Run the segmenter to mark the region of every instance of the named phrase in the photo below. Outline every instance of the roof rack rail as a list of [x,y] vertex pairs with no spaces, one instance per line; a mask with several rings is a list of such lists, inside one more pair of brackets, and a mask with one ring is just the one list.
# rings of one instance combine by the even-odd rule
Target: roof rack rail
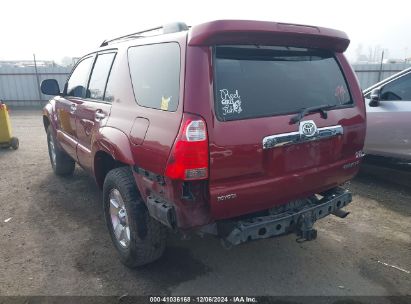
[[101,43],[100,47],[104,47],[113,42],[116,41],[129,38],[138,38],[147,37],[151,35],[147,35],[148,33],[153,32],[154,34],[150,36],[172,33],[184,31],[186,31],[190,28],[183,22],[174,22],[157,27],[137,32],[122,36],[109,40],[105,40]]

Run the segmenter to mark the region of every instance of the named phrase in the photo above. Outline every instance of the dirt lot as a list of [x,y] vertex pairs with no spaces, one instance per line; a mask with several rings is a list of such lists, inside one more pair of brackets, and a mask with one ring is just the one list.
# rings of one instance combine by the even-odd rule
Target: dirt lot
[[12,117],[15,135],[20,138],[20,149],[16,151],[0,150],[0,295],[200,295],[317,295],[411,295],[411,189],[382,182],[366,176],[359,176],[351,185],[355,201],[346,209],[352,213],[344,220],[331,216],[316,224],[319,234],[316,241],[297,244],[294,235],[247,244],[228,250],[221,247],[219,241],[212,238],[183,241],[176,236],[171,237],[165,256],[158,262],[137,270],[129,270],[119,262],[106,229],[102,214],[101,195],[94,182],[78,167],[73,177],[66,179],[54,176],[49,163],[45,136],[39,111],[14,111]]

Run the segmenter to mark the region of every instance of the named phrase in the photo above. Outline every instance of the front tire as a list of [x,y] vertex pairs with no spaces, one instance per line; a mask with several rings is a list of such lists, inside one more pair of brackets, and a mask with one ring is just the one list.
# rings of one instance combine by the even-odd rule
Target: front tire
[[48,148],[50,160],[53,170],[56,175],[63,176],[69,176],[73,174],[75,168],[75,164],[74,160],[69,157],[66,153],[57,146],[56,141],[54,137],[50,125],[47,129],[47,138]]
[[141,266],[153,262],[161,257],[165,249],[167,232],[166,227],[151,217],[138,191],[130,167],[121,167],[111,170],[106,176],[103,187],[103,196],[104,212],[107,226],[112,240],[119,254],[122,263],[131,268]]

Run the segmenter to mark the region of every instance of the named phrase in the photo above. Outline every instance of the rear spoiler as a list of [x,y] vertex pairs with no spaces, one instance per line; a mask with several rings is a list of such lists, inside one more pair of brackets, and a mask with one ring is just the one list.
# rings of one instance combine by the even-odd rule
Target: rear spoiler
[[346,50],[350,42],[349,38],[344,32],[332,29],[304,25],[281,23],[258,21],[236,20],[218,20],[197,25],[192,27],[189,32],[188,41],[188,46],[214,45],[223,44],[253,44],[276,45],[326,49],[341,53]]

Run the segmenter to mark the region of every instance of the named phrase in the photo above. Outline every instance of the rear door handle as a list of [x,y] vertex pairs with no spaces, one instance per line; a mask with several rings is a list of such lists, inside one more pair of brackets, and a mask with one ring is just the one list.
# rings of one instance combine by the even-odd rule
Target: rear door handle
[[76,111],[77,105],[74,103],[73,102],[70,106],[70,113],[72,114]]
[[95,114],[95,121],[98,122],[105,118],[106,116],[106,114],[101,110],[97,110]]

